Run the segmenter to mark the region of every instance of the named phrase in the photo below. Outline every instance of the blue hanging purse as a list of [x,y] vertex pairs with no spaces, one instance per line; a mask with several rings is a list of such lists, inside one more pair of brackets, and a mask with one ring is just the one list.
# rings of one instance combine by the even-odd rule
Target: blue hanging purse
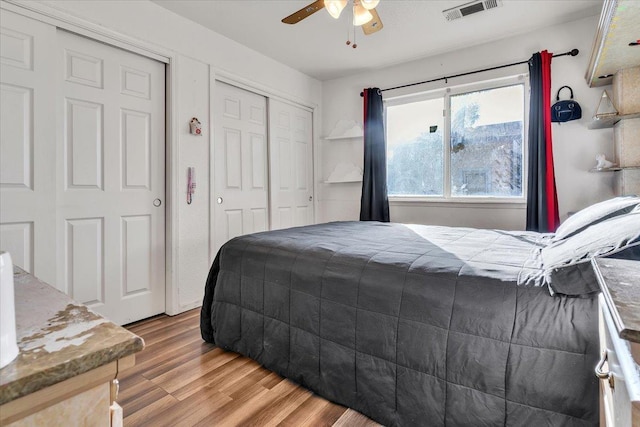
[[[573,90],[568,86],[561,86],[557,93],[556,102],[551,107],[551,122],[565,122],[580,119],[581,117],[581,107],[577,102],[573,100]],[[560,100],[559,96],[562,89],[566,88],[570,90],[570,100]]]

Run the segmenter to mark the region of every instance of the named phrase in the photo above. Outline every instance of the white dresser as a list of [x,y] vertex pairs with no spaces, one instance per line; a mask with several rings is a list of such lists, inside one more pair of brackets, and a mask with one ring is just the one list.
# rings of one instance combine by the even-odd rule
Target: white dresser
[[603,293],[599,296],[599,324],[601,359],[595,369],[595,374],[600,378],[601,400],[601,426],[614,427],[640,427],[640,261],[634,261],[602,258],[591,261]]

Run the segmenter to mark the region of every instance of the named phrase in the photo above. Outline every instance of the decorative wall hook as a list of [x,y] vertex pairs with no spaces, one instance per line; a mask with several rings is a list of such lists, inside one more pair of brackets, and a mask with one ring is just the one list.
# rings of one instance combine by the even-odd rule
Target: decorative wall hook
[[202,135],[201,122],[195,117],[193,117],[190,122],[190,133],[192,134],[201,136]]

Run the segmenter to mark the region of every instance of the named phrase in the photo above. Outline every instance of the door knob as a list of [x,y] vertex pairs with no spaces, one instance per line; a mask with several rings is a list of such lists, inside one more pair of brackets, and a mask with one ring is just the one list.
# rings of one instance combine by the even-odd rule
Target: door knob
[[153,201],[153,205],[156,207],[160,207],[162,203],[161,199],[157,198]]
[[313,196],[309,196],[308,200],[311,201],[313,200]]
[[217,199],[217,203],[220,204],[224,203],[223,202],[223,198],[222,197],[218,197]]

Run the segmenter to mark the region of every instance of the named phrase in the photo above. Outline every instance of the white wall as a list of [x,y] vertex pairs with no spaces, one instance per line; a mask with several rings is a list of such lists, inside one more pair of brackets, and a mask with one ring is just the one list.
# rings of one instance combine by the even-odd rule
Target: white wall
[[282,93],[299,100],[310,102],[317,101],[321,86],[320,82],[249,48],[182,17],[147,0],[38,0],[38,2],[117,32],[196,59],[212,65],[216,69]]
[[[180,281],[177,294],[174,298],[181,309],[190,308],[201,304],[203,296],[203,284],[206,277],[206,268],[215,254],[209,252],[209,241],[211,235],[209,209],[210,204],[209,167],[211,135],[209,96],[210,90],[210,65],[185,56],[180,56],[176,65],[178,76],[177,86],[178,120],[178,189],[177,193],[179,210],[177,253],[177,276]],[[195,167],[197,184],[191,205],[186,204],[187,167]],[[202,125],[202,136],[190,134],[189,123],[192,117],[198,118]]]
[[[97,25],[116,35],[122,35],[175,57],[170,69],[175,82],[169,108],[174,115],[171,125],[176,127],[168,142],[168,152],[174,156],[167,173],[177,179],[167,191],[177,200],[177,212],[172,212],[169,225],[168,242],[173,248],[173,258],[168,257],[169,266],[168,279],[173,281],[167,295],[167,313],[174,314],[201,305],[205,281],[214,255],[210,250],[211,228],[209,182],[211,176],[209,166],[210,154],[210,87],[212,77],[223,76],[261,91],[315,108],[313,120],[320,120],[321,82],[312,78],[146,0],[129,1],[113,0],[40,0],[36,2],[21,2],[26,6],[37,10],[58,12],[62,16],[72,16],[66,21],[82,26],[85,21],[90,29]],[[195,166],[197,171],[197,188],[192,205],[186,205],[186,170],[187,166]],[[203,136],[199,137],[188,134],[188,123],[195,115],[203,123]],[[170,240],[172,234],[178,238],[174,241]]]
[[[573,88],[575,97],[582,107],[583,119],[562,124],[553,124],[554,158],[561,219],[566,218],[567,213],[612,196],[613,177],[611,173],[588,173],[589,169],[594,166],[596,153],[605,153],[609,159],[613,156],[613,130],[587,130],[587,124],[597,106],[603,88],[589,88],[584,79],[598,18],[594,16],[566,24],[547,28],[526,34],[506,38],[502,40],[357,75],[323,82],[323,110],[322,135],[327,135],[339,119],[351,119],[362,123],[362,98],[358,95],[365,86],[385,88],[527,59],[535,52],[546,49],[558,54],[576,48],[580,50],[579,56],[555,58],[552,63],[552,92],[555,100],[555,90],[566,84]],[[491,205],[457,204],[432,202],[423,204],[407,203],[392,203],[390,209],[391,221],[458,226],[511,229],[524,229],[526,213],[524,204],[508,205],[503,204]],[[321,184],[319,190],[319,217],[321,221],[358,219],[361,187],[357,184]],[[360,139],[355,142],[321,141],[321,173],[325,179],[337,161],[349,161],[362,166],[363,151]],[[528,72],[527,65],[518,66],[451,80],[450,86]],[[446,86],[440,82],[400,90],[383,92],[385,97],[425,91]],[[425,43],[437,43],[436,39],[426,39]]]

